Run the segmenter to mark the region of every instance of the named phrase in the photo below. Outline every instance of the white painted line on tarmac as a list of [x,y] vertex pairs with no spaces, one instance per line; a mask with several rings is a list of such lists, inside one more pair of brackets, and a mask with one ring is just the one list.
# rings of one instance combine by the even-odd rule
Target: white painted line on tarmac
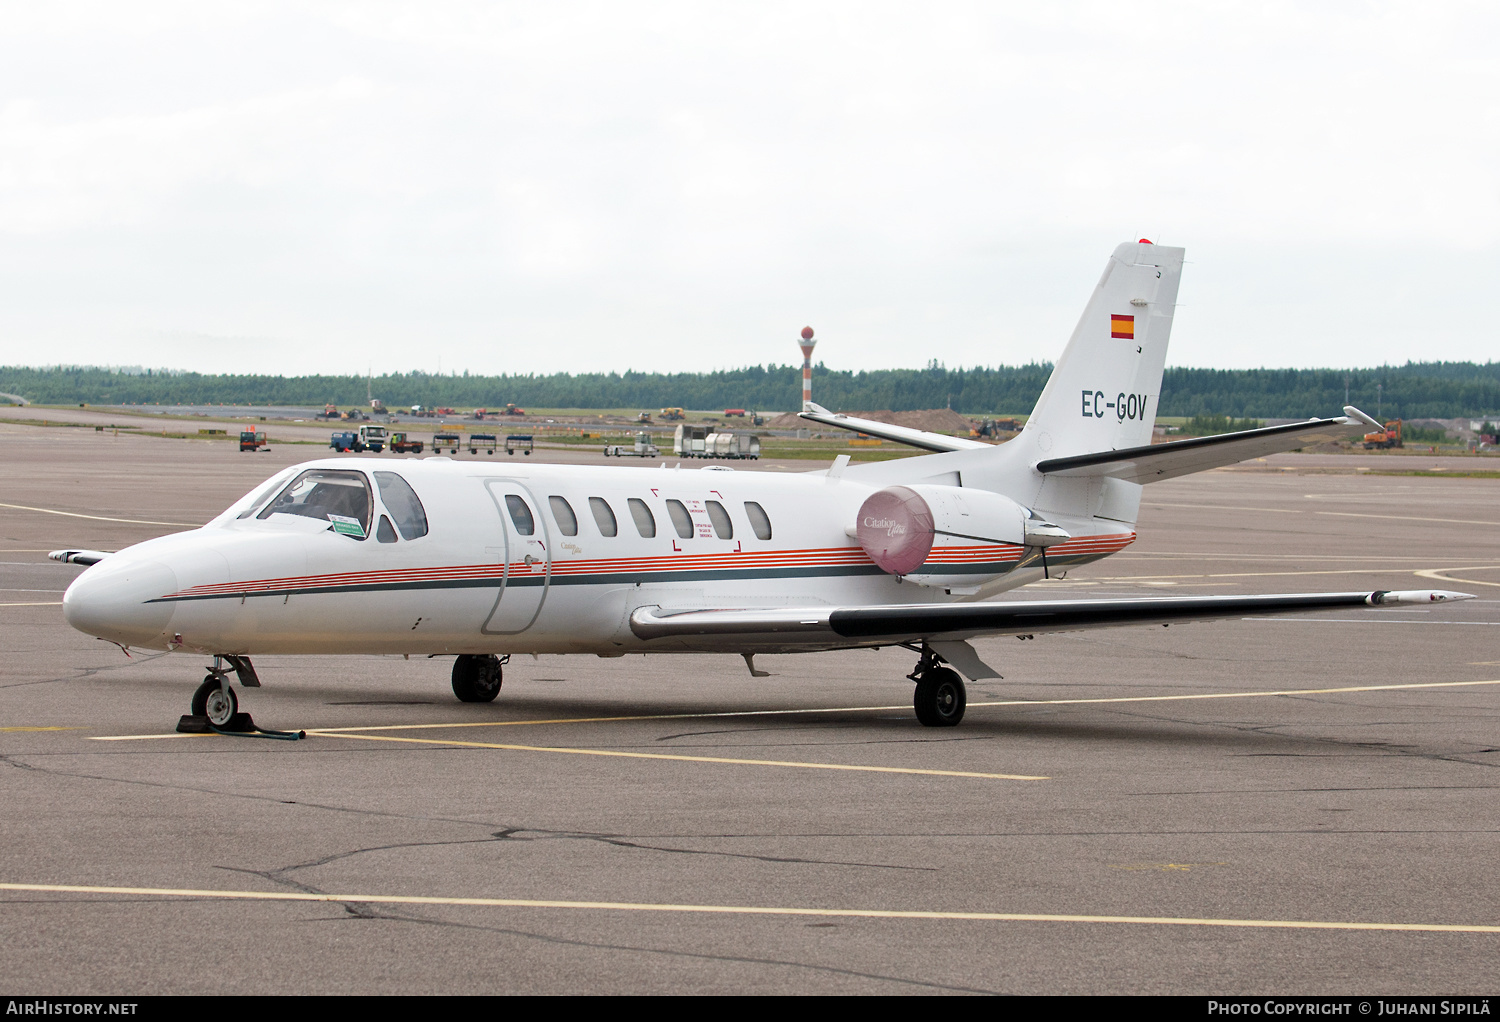
[[1500,622],[1474,621],[1412,620],[1390,618],[1381,619],[1377,618],[1342,619],[1326,618],[1313,619],[1297,617],[1246,617],[1239,620],[1249,621],[1316,623],[1347,623],[1380,625],[1407,624],[1438,626],[1500,626]]
[[137,520],[93,515],[42,508],[4,503],[0,503],[0,508],[16,509],[84,519],[133,524],[167,525],[193,529],[200,528],[202,523],[187,523]]
[[1411,521],[1461,524],[1471,524],[1495,526],[1500,525],[1500,521],[1488,520],[1467,520],[1410,516],[1369,514],[1370,513],[1354,513],[1315,511],[1314,513],[1319,515]]
[[1414,573],[1418,576],[1446,582],[1452,582],[1462,584],[1476,584],[1488,586],[1500,586],[1500,583],[1468,579],[1453,578],[1443,573],[1448,572],[1482,570],[1496,570],[1500,565],[1481,565],[1450,568],[1440,568],[1419,570]]
[[954,921],[1075,923],[1406,932],[1441,933],[1500,933],[1498,925],[1185,917],[915,910],[654,903],[541,899],[313,893],[50,884],[0,883],[0,891],[251,901],[553,909],[558,910],[772,916]]

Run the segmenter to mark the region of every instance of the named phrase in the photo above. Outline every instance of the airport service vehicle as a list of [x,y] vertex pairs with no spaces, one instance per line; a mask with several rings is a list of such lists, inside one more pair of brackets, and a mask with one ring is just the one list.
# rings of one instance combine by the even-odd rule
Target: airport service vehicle
[[335,419],[340,417],[339,411],[335,405],[330,403],[325,405],[322,417],[329,419]]
[[724,413],[725,418],[736,417],[744,418],[746,415],[746,409],[725,409],[723,415]]
[[505,439],[505,450],[508,455],[512,455],[518,450],[526,456],[530,456],[534,448],[534,440],[532,435],[508,435]]
[[212,669],[191,700],[188,727],[234,727],[240,686],[260,685],[251,657],[264,654],[394,654],[455,657],[451,687],[463,702],[490,701],[500,692],[504,659],[516,654],[735,654],[755,676],[754,655],[895,646],[912,651],[913,708],[923,725],[958,725],[966,708],[965,680],[999,678],[969,640],[1147,623],[1169,623],[1468,599],[1467,594],[1429,590],[1132,598],[994,599],[1003,593],[1125,549],[1134,541],[1143,487],[1149,483],[1319,442],[1356,437],[1378,424],[1352,406],[1334,417],[1152,445],[1152,430],[1184,251],[1141,241],[1115,249],[1032,414],[1018,436],[1001,446],[831,413],[805,396],[803,419],[912,445],[929,454],[853,466],[843,454],[829,468],[798,474],[670,467],[477,463],[441,457],[404,462],[316,460],[282,470],[200,529],[155,538],[115,553],[60,549],[53,558],[91,565],[66,589],[62,613],[79,631],[128,647],[214,657]]
[[663,421],[678,421],[685,419],[685,412],[683,408],[679,407],[669,407],[660,409],[659,416]]
[[632,446],[618,445],[605,445],[604,450],[604,456],[653,458],[659,456],[660,451],[652,442],[649,434],[643,431],[637,433]]
[[1365,434],[1363,438],[1363,448],[1367,450],[1376,449],[1387,449],[1403,447],[1403,420],[1397,419],[1386,423],[1378,430]]
[[694,426],[683,423],[678,425],[674,433],[673,454],[679,457],[700,458],[708,456],[708,439],[712,434],[711,428],[704,426]]
[[369,450],[379,454],[384,449],[388,441],[388,432],[384,426],[366,425],[360,427],[358,431],[359,443],[355,450]]
[[331,434],[329,446],[338,452],[346,452],[359,450],[359,439],[358,434],[352,431],[342,431]]
[[497,438],[495,434],[485,433],[471,433],[468,438],[466,445],[471,455],[478,454],[481,450],[490,455],[494,454],[497,447]]
[[267,435],[264,431],[241,431],[239,437],[239,448],[241,452],[250,451],[269,450]]
[[390,449],[395,453],[407,453],[420,454],[424,447],[423,441],[409,438],[406,432],[392,432],[389,438]]
[[448,449],[450,453],[457,454],[460,444],[460,437],[458,433],[440,432],[433,436],[433,448],[434,454],[441,454],[444,449]]
[[507,404],[506,408],[503,414],[507,416],[526,416],[526,410],[513,404]]

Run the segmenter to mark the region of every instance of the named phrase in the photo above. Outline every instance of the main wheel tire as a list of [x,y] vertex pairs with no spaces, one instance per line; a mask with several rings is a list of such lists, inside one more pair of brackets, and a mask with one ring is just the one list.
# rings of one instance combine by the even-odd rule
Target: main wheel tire
[[191,704],[193,715],[207,718],[212,725],[223,728],[228,725],[237,711],[237,698],[232,687],[222,686],[220,680],[210,674],[195,692]]
[[457,698],[464,702],[489,702],[494,700],[501,690],[503,679],[503,671],[498,659],[494,656],[460,655],[455,662],[452,674],[452,688]]
[[931,727],[954,727],[962,720],[966,707],[966,689],[958,673],[948,668],[939,667],[926,672],[916,685],[913,704],[916,715],[921,724]]

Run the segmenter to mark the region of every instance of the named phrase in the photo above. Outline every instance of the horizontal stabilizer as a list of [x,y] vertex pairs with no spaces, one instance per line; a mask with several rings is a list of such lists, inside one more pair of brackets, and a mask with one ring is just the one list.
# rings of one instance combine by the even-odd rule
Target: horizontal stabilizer
[[1045,460],[1036,463],[1036,470],[1046,475],[1067,476],[1110,477],[1142,484],[1159,481],[1312,445],[1363,436],[1368,430],[1368,417],[1350,407],[1351,414],[1342,417],[1311,420],[1245,431]]
[[928,641],[952,641],[990,635],[1020,635],[1126,625],[1218,620],[1237,617],[1387,605],[1391,603],[1431,603],[1473,599],[1470,594],[1436,590],[1232,596],[1159,597],[1126,599],[1062,600],[765,609],[672,611],[656,607],[641,607],[630,615],[630,629],[642,640],[677,639],[696,649],[695,639],[715,651],[734,651],[743,648],[811,649],[847,646],[852,638],[870,645]]
[[857,432],[930,451],[945,452],[993,447],[994,445],[973,439],[956,437],[831,412],[815,403],[809,402],[809,410],[798,413],[801,418],[824,425]]

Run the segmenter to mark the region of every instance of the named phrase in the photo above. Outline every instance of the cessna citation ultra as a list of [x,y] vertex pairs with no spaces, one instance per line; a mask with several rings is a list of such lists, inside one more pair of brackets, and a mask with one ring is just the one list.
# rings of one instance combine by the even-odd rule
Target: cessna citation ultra
[[262,654],[453,654],[452,689],[463,702],[492,701],[500,690],[503,664],[514,654],[728,653],[741,655],[754,676],[754,655],[900,645],[916,653],[914,708],[923,725],[956,726],[966,710],[964,680],[999,677],[968,642],[973,638],[1471,597],[1438,591],[993,602],[991,597],[1124,549],[1134,541],[1143,484],[1361,433],[1379,424],[1350,406],[1344,416],[1156,445],[1150,444],[1184,251],[1143,241],[1115,249],[1031,417],[1017,437],[999,446],[834,414],[804,398],[803,419],[914,445],[930,453],[902,460],[851,466],[843,455],[829,469],[796,475],[673,467],[652,470],[539,464],[513,468],[434,457],[416,461],[328,459],[301,464],[272,478],[200,529],[146,541],[116,553],[56,551],[53,558],[92,565],[66,591],[63,614],[74,628],[122,646],[212,655],[215,665],[192,699],[192,715],[217,728],[233,727],[238,701],[229,676],[250,687],[260,685],[250,657]]

